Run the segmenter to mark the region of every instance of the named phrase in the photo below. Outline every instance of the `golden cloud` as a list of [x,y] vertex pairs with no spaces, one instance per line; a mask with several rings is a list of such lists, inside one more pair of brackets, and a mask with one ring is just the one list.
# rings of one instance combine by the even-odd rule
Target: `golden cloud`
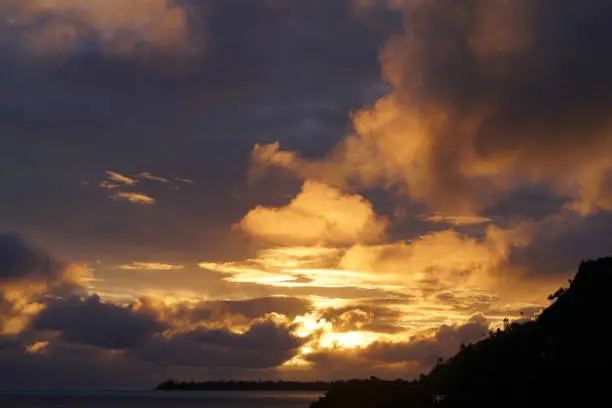
[[167,271],[178,270],[185,269],[183,265],[168,264],[164,263],[152,262],[132,262],[134,263],[124,265],[120,265],[119,268],[125,270],[144,270]]
[[106,171],[107,178],[111,181],[117,183],[130,186],[138,183],[138,180],[135,179],[121,174],[117,172],[111,171]]
[[240,228],[252,236],[257,237],[272,243],[294,245],[323,245],[327,244],[344,245],[362,242],[371,242],[376,241],[383,237],[387,226],[387,220],[377,217],[371,204],[361,196],[345,194],[339,190],[314,181],[306,181],[303,186],[302,192],[285,207],[277,208],[258,207],[250,211],[239,224]]
[[117,192],[110,197],[119,200],[124,200],[134,204],[145,205],[152,205],[156,203],[156,199],[153,198],[143,193],[133,192]]

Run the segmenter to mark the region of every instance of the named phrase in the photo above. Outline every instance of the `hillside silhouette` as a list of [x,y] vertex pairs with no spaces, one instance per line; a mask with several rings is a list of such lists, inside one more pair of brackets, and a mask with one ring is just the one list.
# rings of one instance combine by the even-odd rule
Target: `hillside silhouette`
[[474,344],[466,345],[454,356],[446,360],[440,360],[430,373],[412,381],[383,381],[373,377],[368,380],[354,380],[334,383],[324,397],[312,404],[311,408],[381,408],[404,407],[408,408],[443,407],[522,407],[603,406],[612,406],[612,397],[610,393],[612,374],[612,342],[607,330],[612,312],[612,257],[582,263],[569,288],[559,289],[548,298],[554,302],[535,319],[524,324],[505,322],[503,329],[490,332],[488,337]]

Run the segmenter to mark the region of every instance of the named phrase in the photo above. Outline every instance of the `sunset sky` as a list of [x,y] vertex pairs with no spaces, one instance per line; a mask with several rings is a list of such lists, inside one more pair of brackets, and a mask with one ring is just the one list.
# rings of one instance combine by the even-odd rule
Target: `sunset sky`
[[504,320],[530,320],[549,303],[545,298],[569,280],[581,260],[612,255],[612,1],[603,0],[0,0],[0,388],[150,387],[165,379],[333,379],[371,376],[411,379],[429,370],[439,357],[450,357],[464,343],[476,342]]

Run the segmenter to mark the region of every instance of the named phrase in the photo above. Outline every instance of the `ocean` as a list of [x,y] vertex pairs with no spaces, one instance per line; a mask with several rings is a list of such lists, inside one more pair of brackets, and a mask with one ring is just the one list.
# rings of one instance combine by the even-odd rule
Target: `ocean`
[[108,391],[100,392],[81,391],[77,392],[24,392],[0,393],[0,408],[7,408],[308,408],[311,403],[323,395],[323,392],[276,392],[226,391],[199,391],[195,392],[183,391]]

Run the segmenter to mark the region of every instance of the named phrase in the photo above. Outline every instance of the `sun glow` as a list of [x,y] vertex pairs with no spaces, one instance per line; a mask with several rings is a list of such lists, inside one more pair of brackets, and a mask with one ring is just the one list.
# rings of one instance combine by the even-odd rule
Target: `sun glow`
[[329,349],[334,348],[353,349],[366,347],[376,341],[381,339],[381,334],[379,333],[355,331],[343,333],[327,333],[322,336],[319,343],[320,347]]
[[327,332],[333,330],[332,324],[325,319],[320,317],[315,313],[311,313],[295,317],[294,323],[298,325],[298,327],[294,333],[299,337],[307,337],[319,331]]

